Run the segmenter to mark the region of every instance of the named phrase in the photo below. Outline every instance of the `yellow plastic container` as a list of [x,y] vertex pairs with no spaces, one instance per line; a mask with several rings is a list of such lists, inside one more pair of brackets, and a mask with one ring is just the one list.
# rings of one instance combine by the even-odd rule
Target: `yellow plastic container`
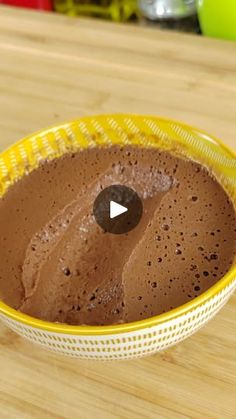
[[[206,166],[214,173],[236,205],[236,155],[218,140],[199,130],[180,123],[155,117],[126,115],[107,115],[83,118],[38,132],[22,140],[4,152],[0,156],[0,196],[6,193],[7,189],[18,179],[39,166],[40,162],[46,158],[50,160],[63,155],[68,151],[74,151],[97,145],[103,146],[132,144],[148,147],[156,147],[177,152]],[[0,301],[0,317],[4,323],[17,333],[31,341],[51,350],[70,356],[86,359],[110,360],[117,359],[128,359],[148,355],[167,348],[183,340],[195,332],[219,311],[236,289],[236,263],[229,272],[211,288],[195,299],[169,312],[136,322],[109,326],[74,326],[52,323],[40,320],[18,312]]]

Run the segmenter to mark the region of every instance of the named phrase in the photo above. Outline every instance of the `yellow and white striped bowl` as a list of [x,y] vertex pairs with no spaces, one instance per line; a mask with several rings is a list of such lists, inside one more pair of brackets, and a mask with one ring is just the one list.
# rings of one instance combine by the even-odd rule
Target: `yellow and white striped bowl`
[[[236,158],[234,153],[228,149],[218,140],[201,131],[180,123],[155,117],[126,115],[106,115],[100,116],[83,118],[38,132],[22,140],[4,152],[0,156],[0,195],[1,197],[14,182],[37,167],[44,160],[57,158],[68,151],[80,150],[88,147],[134,144],[138,146],[155,147],[173,151],[198,161],[209,168],[214,173],[236,205]],[[236,288],[236,265],[216,284],[203,294],[191,301],[169,312],[144,320],[131,323],[108,326],[72,326],[47,322],[34,318],[16,311],[0,301],[0,317],[5,324],[22,336],[49,349],[67,355],[87,359],[109,360],[118,359],[128,359],[148,355],[167,348],[191,335],[216,314],[227,301]]]

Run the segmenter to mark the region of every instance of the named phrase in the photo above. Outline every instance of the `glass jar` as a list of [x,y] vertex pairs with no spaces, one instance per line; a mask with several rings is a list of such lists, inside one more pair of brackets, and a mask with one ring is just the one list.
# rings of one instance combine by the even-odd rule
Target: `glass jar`
[[113,20],[114,21],[126,21],[128,20],[137,14],[137,0],[54,0],[54,7],[57,12],[63,13],[74,16],[79,15],[100,17]]

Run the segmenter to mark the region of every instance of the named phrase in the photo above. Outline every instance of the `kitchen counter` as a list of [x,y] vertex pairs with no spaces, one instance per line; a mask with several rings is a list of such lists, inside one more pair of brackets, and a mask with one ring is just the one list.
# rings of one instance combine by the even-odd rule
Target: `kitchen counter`
[[[236,149],[236,43],[206,39],[201,37],[115,24],[92,20],[82,20],[0,6],[0,150],[27,134],[51,124],[85,115],[102,113],[131,112],[167,116],[205,129]],[[236,306],[235,295],[218,315],[205,327],[192,337],[165,352],[144,359],[111,363],[100,363],[63,358],[32,345],[0,324],[0,409],[2,418],[40,418],[169,418],[234,418],[236,409],[236,335],[235,330]]]

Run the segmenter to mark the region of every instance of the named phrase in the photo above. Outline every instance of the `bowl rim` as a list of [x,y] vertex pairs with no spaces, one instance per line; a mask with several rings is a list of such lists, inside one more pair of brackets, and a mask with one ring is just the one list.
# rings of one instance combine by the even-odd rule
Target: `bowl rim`
[[[228,272],[218,281],[214,285],[204,292],[190,301],[175,308],[165,313],[160,314],[141,320],[126,323],[102,326],[74,325],[70,325],[62,323],[57,323],[41,320],[23,313],[11,307],[0,300],[0,317],[7,317],[26,326],[42,330],[49,332],[67,335],[98,336],[128,333],[150,328],[173,320],[190,312],[203,305],[209,300],[221,292],[235,280],[236,276],[236,265],[235,262]],[[89,120],[90,118],[109,117],[129,117],[150,118],[169,123],[174,123],[180,126],[196,133],[203,137],[208,138],[216,143],[228,153],[232,157],[236,159],[236,151],[225,145],[222,141],[202,130],[173,119],[150,115],[132,114],[126,114],[120,113],[118,114],[108,114],[87,116],[75,119],[59,124],[55,124],[45,129],[42,129],[27,136],[2,151],[0,156],[18,144],[23,142],[39,134],[45,133],[53,129],[63,128],[63,126],[67,126],[82,120]]]

